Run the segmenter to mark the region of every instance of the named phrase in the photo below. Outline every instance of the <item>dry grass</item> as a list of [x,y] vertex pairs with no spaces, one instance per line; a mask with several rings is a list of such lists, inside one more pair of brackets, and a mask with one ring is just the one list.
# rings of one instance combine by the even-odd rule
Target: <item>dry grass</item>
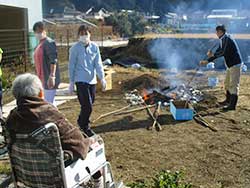
[[[144,110],[143,111],[126,115],[108,117],[101,120],[92,125],[95,131],[103,137],[106,145],[106,153],[107,159],[111,162],[116,178],[129,182],[152,177],[162,169],[168,169],[174,171],[179,170],[185,172],[185,181],[194,183],[194,187],[217,188],[217,187],[242,188],[246,188],[250,186],[249,171],[250,152],[248,148],[250,143],[249,131],[250,127],[249,109],[250,105],[246,100],[250,99],[248,92],[248,86],[250,83],[249,75],[242,75],[242,86],[238,110],[225,113],[220,112],[216,104],[217,101],[223,99],[223,91],[220,86],[212,89],[204,87],[211,99],[209,99],[200,104],[202,108],[201,112],[208,122],[209,122],[219,131],[216,133],[203,127],[193,121],[183,122],[174,121],[168,109],[162,109],[162,113],[160,117],[160,122],[163,128],[161,132],[150,131],[146,130],[147,126],[153,123]],[[137,77],[145,73],[137,70],[125,69],[115,67],[116,72],[114,75],[113,85],[114,89],[105,93],[97,93],[92,119],[96,118],[100,115],[123,107],[127,105],[124,99],[124,91],[120,83]],[[76,125],[76,121],[80,107],[77,100],[74,100],[64,106],[73,106],[67,110],[63,110],[69,120]],[[207,84],[206,78],[198,77],[197,83]],[[156,76],[160,74],[154,70],[152,74]],[[151,74],[151,70],[146,70],[147,74]]]

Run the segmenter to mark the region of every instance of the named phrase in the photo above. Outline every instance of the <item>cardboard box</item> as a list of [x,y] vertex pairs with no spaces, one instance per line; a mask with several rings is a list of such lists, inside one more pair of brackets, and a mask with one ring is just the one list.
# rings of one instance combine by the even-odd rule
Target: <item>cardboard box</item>
[[[112,69],[104,69],[105,75],[105,79],[107,83],[106,87],[106,91],[111,90],[112,90],[112,74],[116,72]],[[99,79],[97,86],[97,90],[100,91],[102,90],[102,87]]]
[[[186,101],[171,101],[170,104],[170,111],[173,116],[175,120],[192,120],[193,118],[194,113],[193,112],[193,108],[191,108],[189,103],[187,103],[187,106],[186,103]],[[186,106],[185,108],[185,104]]]

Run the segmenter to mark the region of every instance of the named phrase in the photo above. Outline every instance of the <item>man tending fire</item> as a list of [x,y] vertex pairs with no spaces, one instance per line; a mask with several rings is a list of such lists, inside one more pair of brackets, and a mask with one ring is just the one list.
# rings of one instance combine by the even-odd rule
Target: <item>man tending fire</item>
[[225,58],[225,65],[227,69],[226,72],[226,77],[224,83],[224,87],[226,91],[226,99],[222,102],[220,102],[221,105],[225,105],[223,108],[224,111],[233,110],[235,110],[237,104],[239,91],[240,79],[242,61],[239,49],[235,40],[231,38],[231,36],[226,33],[226,29],[224,25],[220,25],[216,27],[216,34],[220,40],[220,45],[214,54],[213,54],[211,50],[210,49],[207,53],[208,58],[209,59],[200,61],[200,65],[205,65],[222,56]]

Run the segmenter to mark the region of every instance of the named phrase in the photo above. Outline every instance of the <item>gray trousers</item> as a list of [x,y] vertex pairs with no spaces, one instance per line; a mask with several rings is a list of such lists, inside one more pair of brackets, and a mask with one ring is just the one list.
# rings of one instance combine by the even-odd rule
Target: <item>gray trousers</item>
[[224,83],[225,90],[229,91],[230,93],[231,94],[238,95],[239,93],[240,82],[241,68],[240,66],[232,66],[234,67],[227,68],[226,73],[226,77]]

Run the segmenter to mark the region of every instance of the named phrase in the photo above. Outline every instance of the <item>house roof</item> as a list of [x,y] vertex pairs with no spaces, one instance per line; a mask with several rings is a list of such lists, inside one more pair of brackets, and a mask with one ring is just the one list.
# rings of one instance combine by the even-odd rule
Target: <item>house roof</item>
[[74,18],[66,18],[68,17],[64,18],[66,17],[62,18],[54,18],[42,19],[46,22],[50,24],[54,24],[52,25],[58,24],[62,24],[77,23],[81,24],[83,23],[89,26],[97,28],[97,25],[94,24],[82,18],[79,17],[81,16],[77,16]]

